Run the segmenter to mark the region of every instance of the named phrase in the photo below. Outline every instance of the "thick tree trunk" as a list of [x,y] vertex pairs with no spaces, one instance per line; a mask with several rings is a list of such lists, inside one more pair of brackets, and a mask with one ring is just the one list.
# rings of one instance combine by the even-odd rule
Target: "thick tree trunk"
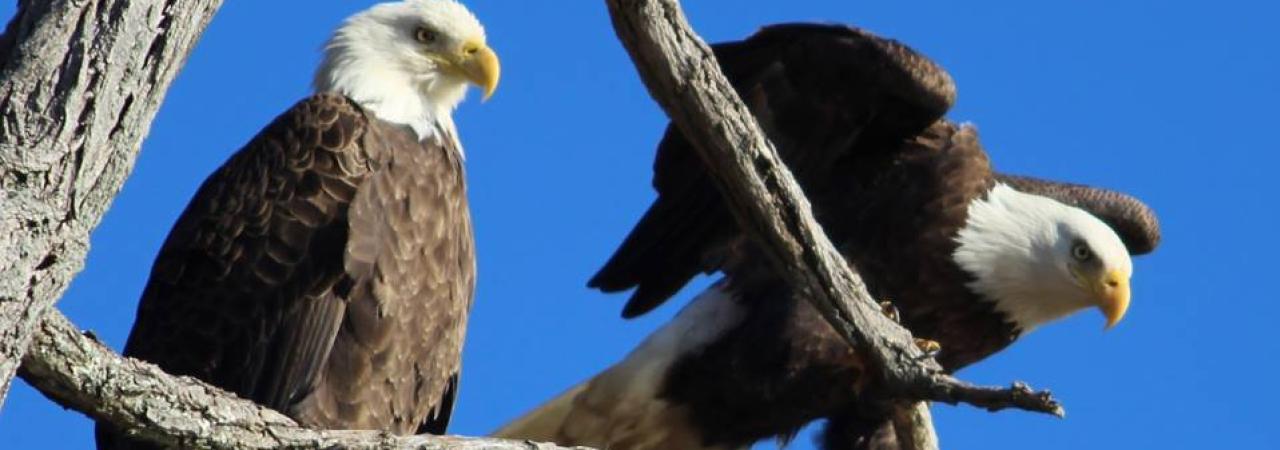
[[222,0],[21,0],[16,14],[0,39],[0,144],[0,406],[31,339],[34,329],[84,263],[90,231],[96,226],[132,168],[138,149],[170,84]]

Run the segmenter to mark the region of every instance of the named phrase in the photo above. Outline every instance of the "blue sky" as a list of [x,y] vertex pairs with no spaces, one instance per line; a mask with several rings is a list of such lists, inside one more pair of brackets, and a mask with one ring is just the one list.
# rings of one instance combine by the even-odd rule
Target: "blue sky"
[[[992,414],[969,407],[936,406],[936,424],[946,448],[1277,448],[1280,440],[1272,412],[1280,394],[1253,383],[1268,383],[1277,369],[1278,340],[1270,335],[1280,311],[1269,282],[1275,279],[1276,168],[1275,105],[1280,104],[1280,45],[1273,28],[1278,6],[1259,1],[1165,2],[807,1],[687,2],[694,27],[711,42],[744,37],[763,24],[796,20],[845,22],[902,40],[941,63],[956,78],[960,97],[949,118],[976,123],[999,170],[1110,187],[1140,196],[1159,212],[1166,240],[1156,254],[1136,259],[1133,306],[1124,323],[1104,334],[1100,315],[1090,311],[1032,333],[1010,349],[960,374],[973,381],[1002,384],[1017,378],[1053,390],[1068,407],[1066,420],[1018,412]],[[607,257],[654,197],[649,187],[651,158],[666,118],[648,97],[610,26],[603,1],[475,1],[471,3],[503,61],[503,81],[493,100],[465,102],[456,115],[468,153],[469,182],[479,249],[478,292],[466,348],[461,396],[451,432],[481,435],[622,357],[709,280],[701,280],[668,306],[636,321],[618,319],[624,297],[586,290],[585,281]],[[369,2],[265,1],[224,5],[168,94],[133,173],[93,239],[87,266],[59,305],[75,322],[119,348],[125,339],[154,254],[176,217],[204,177],[276,115],[307,93],[320,45],[337,23]],[[89,449],[92,423],[55,405],[19,382],[0,414],[0,442],[7,448]],[[802,435],[792,448],[811,449],[812,439]],[[13,0],[0,7],[4,19],[13,14]]]

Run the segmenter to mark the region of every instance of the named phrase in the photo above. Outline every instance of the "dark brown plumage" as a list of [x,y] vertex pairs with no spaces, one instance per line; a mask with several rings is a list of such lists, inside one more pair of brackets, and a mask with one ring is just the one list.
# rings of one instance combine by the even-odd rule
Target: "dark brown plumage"
[[[832,164],[843,155],[859,149],[885,147],[919,131],[941,116],[955,99],[950,77],[928,60],[895,41],[884,40],[851,28],[799,24],[767,27],[745,41],[715,45],[714,50],[727,77],[756,114],[806,192],[822,188],[816,182],[833,177]],[[612,292],[636,288],[623,313],[624,317],[640,316],[665,300],[697,274],[718,269],[718,248],[736,233],[736,225],[690,144],[671,126],[658,147],[653,185],[658,192],[658,199],[603,268],[589,281],[589,286]]]
[[[859,271],[874,298],[891,300],[914,335],[940,342],[939,362],[950,371],[974,363],[1007,346],[1022,331],[991,302],[967,286],[975,277],[956,264],[957,234],[967,224],[969,207],[1002,181],[1019,190],[1055,199],[1091,212],[1117,230],[1134,255],[1154,250],[1159,234],[1152,212],[1134,198],[1105,190],[995,174],[973,127],[955,125],[941,118],[956,96],[948,74],[904,45],[844,26],[793,24],[768,27],[744,41],[714,46],[718,60],[802,186],[824,231]],[[589,285],[609,293],[635,288],[622,314],[627,318],[646,313],[670,297],[698,273],[723,272],[726,279],[694,302],[622,362],[501,430],[499,435],[623,449],[674,448],[738,448],[768,437],[788,438],[809,421],[829,419],[823,442],[828,449],[870,446],[884,419],[873,405],[858,400],[865,383],[862,360],[785,281],[741,233],[693,149],[674,127],[669,127],[658,149],[653,178],[658,198]]]
[[[970,199],[991,187],[990,166],[971,128],[962,128],[940,121],[891,155],[894,171],[878,170],[852,163],[843,169],[843,196],[832,196],[820,202],[841,214],[822,214],[824,228],[859,271],[874,298],[892,300],[900,312],[902,322],[918,336],[941,342],[944,350],[937,358],[946,368],[955,369],[974,362],[1010,344],[1017,331],[964,284],[971,279],[949,257],[956,247],[953,236],[960,227]],[[662,397],[691,409],[690,418],[710,441],[734,447],[772,436],[789,435],[816,418],[850,417],[850,423],[830,429],[844,431],[846,426],[874,427],[875,421],[859,422],[873,406],[860,404],[858,386],[865,382],[861,359],[807,302],[796,294],[757,253],[753,244],[740,239],[732,256],[723,267],[729,290],[743,307],[745,319],[705,348],[677,360],[666,377]],[[921,184],[921,180],[951,180],[987,180],[983,182]],[[899,195],[905,188],[914,191],[909,197]]]
[[[460,351],[473,291],[475,267],[472,234],[460,154],[451,136],[439,136],[419,142],[412,129],[379,120],[340,94],[316,94],[282,114],[205,181],[171,231],[154,264],[124,354],[155,363],[171,374],[194,376],[285,413],[305,425],[322,428],[380,429],[402,434],[445,431],[457,386]],[[104,426],[98,427],[100,449],[134,446]]]

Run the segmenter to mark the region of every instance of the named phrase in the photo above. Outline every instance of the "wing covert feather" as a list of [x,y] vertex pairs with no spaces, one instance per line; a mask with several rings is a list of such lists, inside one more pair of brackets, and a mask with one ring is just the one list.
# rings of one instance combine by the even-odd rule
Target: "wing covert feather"
[[346,236],[345,212],[357,185],[369,170],[354,144],[363,132],[365,119],[357,107],[338,95],[317,95],[302,101],[277,118],[206,180],[173,228],[160,252],[139,305],[138,317],[124,353],[152,361],[172,373],[200,377],[279,410],[312,385],[343,311],[341,302],[330,290],[342,277],[340,261]]
[[[197,377],[281,411],[314,387],[343,313],[344,303],[332,290],[344,279],[340,262],[347,233],[345,214],[356,187],[368,173],[368,162],[354,145],[365,131],[366,120],[357,106],[339,95],[321,94],[304,99],[276,118],[205,180],[168,235],[152,268],[124,354],[153,362],[170,373]],[[99,448],[139,447],[99,425]]]

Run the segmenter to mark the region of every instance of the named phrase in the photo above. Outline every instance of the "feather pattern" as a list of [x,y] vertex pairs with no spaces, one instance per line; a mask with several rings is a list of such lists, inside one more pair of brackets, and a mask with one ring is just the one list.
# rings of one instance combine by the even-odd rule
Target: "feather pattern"
[[[194,376],[281,411],[310,427],[383,430],[405,434],[423,427],[443,431],[456,383],[460,351],[474,284],[474,251],[461,162],[453,141],[436,137],[419,142],[413,129],[375,119],[353,102],[338,94],[318,94],[304,100],[277,118],[206,180],[175,225],[157,257],[124,354],[150,361],[172,374]],[[131,448],[132,444],[100,425],[99,448]]]

